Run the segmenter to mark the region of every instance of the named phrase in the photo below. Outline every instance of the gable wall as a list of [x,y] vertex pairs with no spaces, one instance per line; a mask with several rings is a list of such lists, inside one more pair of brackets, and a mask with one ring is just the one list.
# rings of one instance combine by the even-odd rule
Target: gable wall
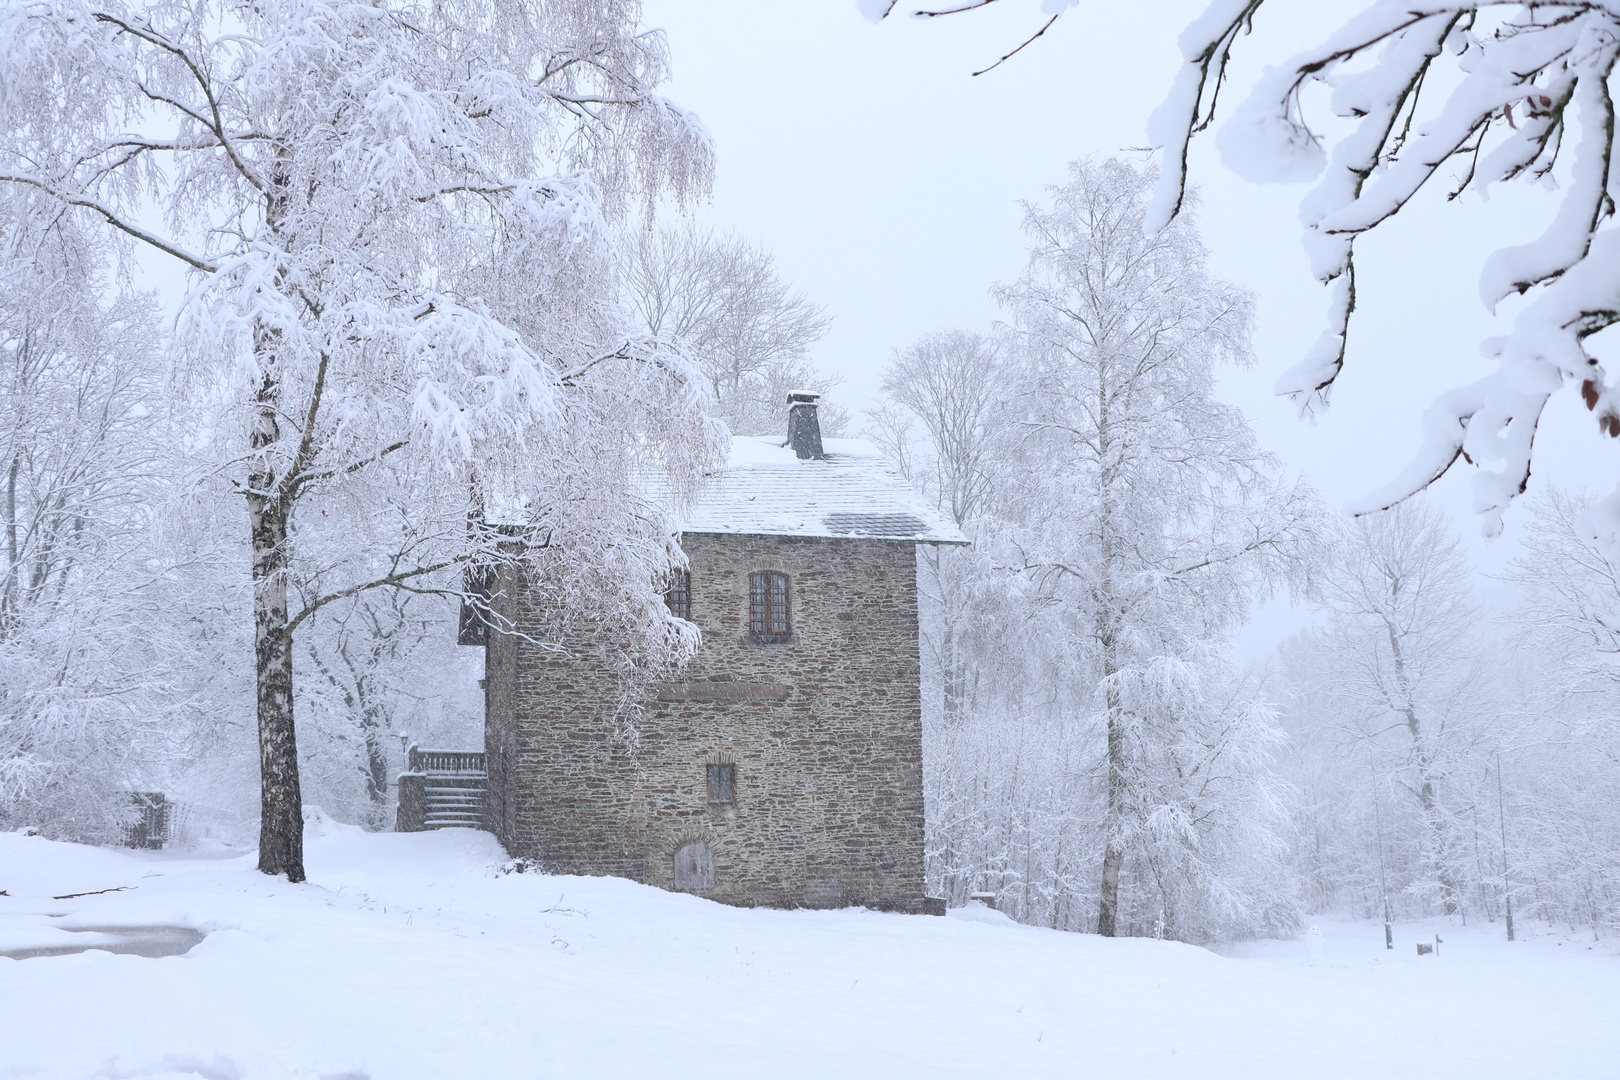
[[[491,635],[488,659],[491,808],[501,839],[513,854],[537,857],[549,871],[621,875],[666,888],[673,887],[673,853],[685,841],[702,838],[712,850],[716,884],[702,894],[729,903],[786,906],[864,905],[919,912],[923,894],[923,815],[915,553],[912,544],[689,533],[683,540],[692,571],[692,618],[704,631],[704,648],[662,696],[713,697],[712,683],[774,684],[771,689],[728,687],[730,696],[786,696],[782,701],[657,700],[641,692],[619,707],[627,688],[599,641],[589,657],[561,658],[514,638]],[[792,643],[748,644],[748,574],[762,569],[791,576]],[[706,763],[730,760],[737,770],[736,804],[728,808],[707,803]],[[520,592],[513,613],[524,622]]]

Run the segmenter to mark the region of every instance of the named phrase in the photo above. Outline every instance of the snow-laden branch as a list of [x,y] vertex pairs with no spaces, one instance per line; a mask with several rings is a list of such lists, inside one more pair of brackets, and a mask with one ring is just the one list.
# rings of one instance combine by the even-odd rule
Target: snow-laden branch
[[[1486,4],[1376,0],[1355,13],[1318,45],[1268,70],[1219,135],[1222,158],[1239,173],[1260,182],[1323,178],[1301,205],[1312,272],[1331,287],[1328,327],[1301,363],[1280,377],[1276,388],[1307,411],[1324,406],[1345,361],[1348,326],[1355,309],[1354,239],[1397,215],[1448,163],[1461,157],[1467,167],[1451,198],[1474,185],[1550,177],[1567,145],[1567,174],[1551,224],[1537,241],[1498,250],[1482,266],[1479,294],[1488,307],[1507,296],[1541,290],[1516,316],[1507,338],[1486,344],[1497,373],[1438,399],[1424,421],[1425,444],[1408,470],[1357,505],[1359,511],[1381,508],[1424,488],[1461,458],[1477,466],[1475,503],[1489,535],[1500,531],[1503,511],[1529,479],[1536,428],[1550,393],[1574,382],[1604,433],[1620,435],[1620,404],[1611,377],[1583,347],[1585,338],[1620,318],[1620,260],[1603,227],[1615,210],[1610,192],[1615,110],[1608,83],[1620,53],[1620,12],[1596,2]],[[1155,116],[1151,134],[1166,156],[1150,229],[1173,218],[1186,185],[1186,143],[1209,124],[1220,79],[1210,82],[1210,63],[1222,64],[1259,5],[1217,0],[1182,37],[1184,65],[1171,97]],[[1330,89],[1329,106],[1350,128],[1331,145],[1307,118],[1316,84]],[[1423,108],[1434,65],[1449,56],[1459,75],[1435,108]]]
[[183,247],[129,220],[100,200],[66,190],[42,178],[25,174],[0,172],[0,183],[9,183],[36,187],[66,205],[88,209],[98,215],[113,227],[126,234],[178,259],[197,270],[210,273],[218,269],[214,262],[190,252]]

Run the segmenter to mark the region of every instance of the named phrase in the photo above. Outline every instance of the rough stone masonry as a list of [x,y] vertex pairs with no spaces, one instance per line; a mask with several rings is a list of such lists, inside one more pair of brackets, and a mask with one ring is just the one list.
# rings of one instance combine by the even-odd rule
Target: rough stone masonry
[[[535,858],[551,872],[614,875],[739,905],[826,907],[857,905],[907,912],[923,911],[923,806],[916,543],[960,543],[873,453],[840,455],[835,439],[823,455],[818,429],[813,452],[734,464],[681,534],[689,565],[688,617],[702,630],[702,648],[683,669],[654,684],[628,682],[607,641],[570,640],[566,654],[544,649],[518,635],[490,633],[486,650],[486,744],[490,821],[509,853]],[[781,575],[788,632],[760,634],[750,620],[752,576]],[[534,595],[510,577],[499,583],[491,606],[521,632],[544,622]]]

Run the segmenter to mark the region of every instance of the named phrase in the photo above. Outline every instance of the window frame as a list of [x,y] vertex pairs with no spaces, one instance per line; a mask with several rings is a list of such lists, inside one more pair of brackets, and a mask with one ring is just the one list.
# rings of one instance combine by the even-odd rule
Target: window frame
[[[692,621],[692,611],[691,575],[689,570],[677,569],[672,574],[670,586],[664,594],[665,605],[672,615],[685,621]],[[679,602],[675,599],[679,595]]]
[[734,763],[724,762],[711,762],[706,764],[706,786],[709,806],[736,806],[736,768]]
[[749,574],[748,618],[749,640],[756,642],[789,642],[793,640],[792,597],[790,576],[782,571],[760,570]]

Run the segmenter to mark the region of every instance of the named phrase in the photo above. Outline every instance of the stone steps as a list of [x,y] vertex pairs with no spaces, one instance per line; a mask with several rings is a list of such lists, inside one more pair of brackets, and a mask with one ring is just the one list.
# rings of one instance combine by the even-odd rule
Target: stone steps
[[402,832],[455,827],[489,830],[491,826],[486,804],[488,778],[483,753],[475,751],[426,750],[413,746],[408,752],[407,769],[398,776],[398,805],[396,828]]
[[431,829],[458,827],[488,829],[485,801],[488,775],[482,772],[458,771],[453,773],[427,773],[424,785],[424,828]]

